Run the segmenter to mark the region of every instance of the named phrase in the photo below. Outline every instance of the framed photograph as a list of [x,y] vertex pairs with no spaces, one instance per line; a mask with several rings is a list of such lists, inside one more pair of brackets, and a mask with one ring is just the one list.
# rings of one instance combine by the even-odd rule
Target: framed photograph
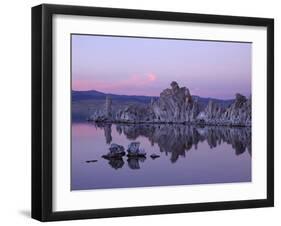
[[274,19],[125,9],[54,5],[43,4],[32,8],[32,217],[41,221],[47,221],[172,213],[247,208],[274,206],[274,23]]

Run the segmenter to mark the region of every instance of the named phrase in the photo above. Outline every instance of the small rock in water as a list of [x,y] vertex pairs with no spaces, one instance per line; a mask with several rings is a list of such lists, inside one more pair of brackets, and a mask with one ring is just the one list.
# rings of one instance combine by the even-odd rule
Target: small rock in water
[[140,148],[140,142],[131,142],[128,147],[127,152],[129,153],[126,155],[131,156],[145,156],[146,154],[144,149],[142,148]]
[[87,160],[86,163],[93,163],[99,161],[97,160]]
[[109,149],[110,151],[110,152],[104,155],[101,156],[106,159],[115,158],[122,158],[125,154],[124,147],[121,145],[117,145],[119,144],[112,143]]
[[152,154],[149,156],[153,159],[156,159],[157,158],[161,156],[156,154]]
[[131,142],[128,146],[128,147],[127,151],[130,152],[134,153],[139,151],[140,142]]
[[123,150],[125,150],[123,146],[121,145],[117,145],[119,144],[112,143],[109,149],[111,153],[117,153],[115,154],[119,153],[117,154],[124,153],[125,155],[125,151]]

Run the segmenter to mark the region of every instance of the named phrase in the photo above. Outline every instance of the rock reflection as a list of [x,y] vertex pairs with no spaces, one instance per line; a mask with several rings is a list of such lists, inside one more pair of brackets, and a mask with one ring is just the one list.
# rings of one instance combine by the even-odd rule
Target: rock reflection
[[104,133],[106,142],[106,144],[110,144],[112,140],[111,129],[111,124],[107,123],[97,123],[94,125],[98,128],[102,128],[104,129]]
[[122,168],[124,165],[124,160],[121,158],[111,158],[110,160],[109,158],[108,164],[113,168],[117,170],[118,169]]
[[140,162],[144,162],[146,158],[144,157],[128,157],[127,161],[128,163],[129,168],[132,169],[140,169]]
[[[201,142],[206,141],[210,148],[211,149],[216,147],[224,143],[230,144],[235,151],[236,155],[240,155],[247,150],[251,155],[251,127],[234,127],[214,126],[198,127],[179,124],[116,124],[116,130],[119,134],[123,134],[130,140],[136,140],[139,136],[146,137],[152,145],[158,144],[160,151],[166,154],[170,154],[171,162],[176,162],[179,156],[185,156],[188,151],[192,148],[197,149],[198,144]],[[105,131],[106,141],[112,140],[111,135],[111,124],[103,124],[98,127],[103,127]],[[139,160],[132,159],[128,160],[128,164],[131,169],[139,169]]]

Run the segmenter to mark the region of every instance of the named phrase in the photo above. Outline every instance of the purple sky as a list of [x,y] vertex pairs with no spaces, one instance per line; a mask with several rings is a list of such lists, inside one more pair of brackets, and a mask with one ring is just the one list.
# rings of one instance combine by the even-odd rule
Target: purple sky
[[147,95],[158,96],[163,89],[168,88],[171,81],[177,81],[180,86],[185,86],[189,88],[192,95],[198,95],[204,97],[211,97],[225,99],[233,98],[237,92],[247,96],[251,95],[251,43],[241,43],[185,40],[154,39],[146,38],[135,38],[85,35],[72,35],[72,90],[95,90],[107,93],[134,95]]

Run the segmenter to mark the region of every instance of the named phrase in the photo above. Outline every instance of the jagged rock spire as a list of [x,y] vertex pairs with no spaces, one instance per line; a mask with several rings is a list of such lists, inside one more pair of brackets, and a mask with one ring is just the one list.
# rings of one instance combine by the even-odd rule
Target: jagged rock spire
[[109,95],[106,96],[105,105],[105,113],[106,117],[111,117],[112,115],[112,108],[111,110],[112,101]]

